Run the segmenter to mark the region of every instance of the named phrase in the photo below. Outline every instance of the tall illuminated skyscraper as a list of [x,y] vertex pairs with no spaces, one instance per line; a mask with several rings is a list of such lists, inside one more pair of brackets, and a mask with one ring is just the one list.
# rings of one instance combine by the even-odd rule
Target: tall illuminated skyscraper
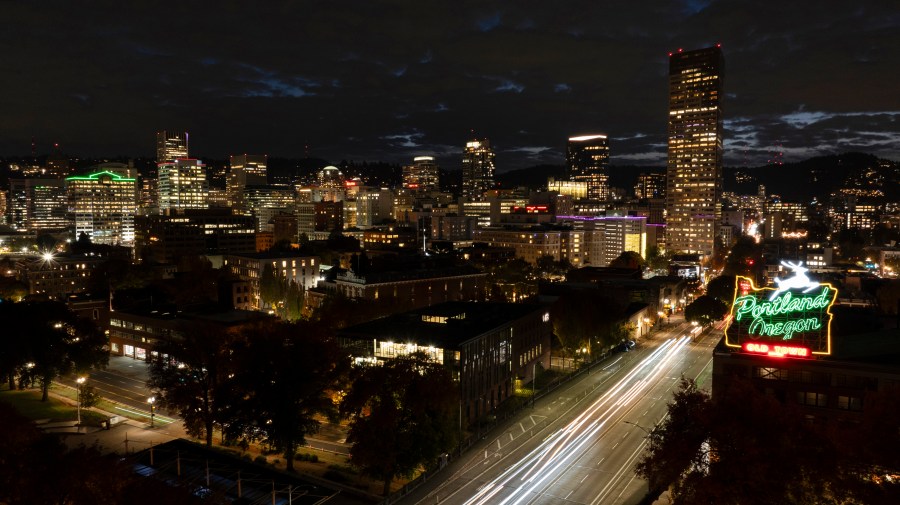
[[92,243],[98,244],[131,246],[134,241],[134,218],[137,208],[137,188],[136,179],[124,177],[109,171],[100,171],[84,176],[75,176],[66,178],[66,183],[70,213],[74,215],[76,238],[84,233],[90,238]]
[[722,189],[723,121],[721,106],[723,95],[724,61],[721,49],[717,46],[693,51],[671,53],[669,63],[669,95],[668,150],[666,204],[667,212],[667,249],[672,252],[709,256],[713,254],[718,223],[721,211],[720,202]]
[[162,213],[169,215],[174,214],[185,209],[208,209],[208,184],[206,176],[206,167],[200,160],[184,158],[170,162],[158,164],[158,180],[159,208]]
[[462,183],[462,195],[468,201],[484,201],[484,192],[493,188],[495,167],[494,162],[495,154],[491,147],[488,139],[476,140],[468,141],[463,154]]
[[403,169],[403,187],[412,191],[423,192],[435,191],[439,190],[439,168],[432,156],[418,156],[413,159],[413,164],[404,166]]
[[587,183],[587,199],[604,200],[609,197],[608,175],[609,149],[607,136],[600,134],[569,137],[567,145],[567,165],[570,181],[577,182]]
[[181,132],[177,133],[164,131],[157,132],[157,163],[171,162],[180,158],[188,158],[189,154],[189,137],[187,132]]
[[267,179],[267,155],[254,155],[242,154],[242,155],[230,155],[230,170],[226,185],[230,205],[240,213],[244,210],[244,205],[242,193],[247,186],[263,186],[268,184]]

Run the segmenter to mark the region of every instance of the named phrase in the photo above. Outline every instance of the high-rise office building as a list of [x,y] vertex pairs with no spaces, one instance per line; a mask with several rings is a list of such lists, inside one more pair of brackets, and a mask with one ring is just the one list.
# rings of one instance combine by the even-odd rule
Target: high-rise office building
[[157,132],[157,163],[171,162],[177,159],[189,157],[189,137],[187,132],[169,132],[164,130]]
[[68,201],[65,189],[65,180],[59,179],[23,178],[25,179],[10,179],[10,197],[7,205],[9,217],[8,222],[16,231],[39,232],[65,229],[72,224],[67,215]]
[[721,212],[720,203],[722,188],[723,122],[721,107],[723,97],[724,61],[721,49],[717,46],[693,51],[671,53],[669,64],[669,97],[667,186],[666,194],[668,249],[672,252],[709,256],[713,254],[718,221]]
[[666,193],[666,175],[662,173],[641,173],[638,177],[638,181],[634,187],[634,194],[637,199],[649,199],[664,198]]
[[587,199],[606,200],[609,196],[608,174],[609,154],[608,136],[600,134],[569,137],[567,145],[567,165],[570,181],[587,183]]
[[226,184],[229,202],[231,206],[235,208],[238,213],[242,213],[245,209],[245,205],[242,198],[242,191],[248,186],[260,186],[267,185],[267,155],[254,155],[242,154],[242,155],[230,155],[230,171]]
[[413,164],[404,166],[403,169],[403,187],[412,191],[421,192],[439,191],[439,168],[432,156],[418,156],[413,159]]
[[134,217],[137,210],[137,188],[136,179],[124,177],[109,171],[101,171],[84,176],[73,176],[66,179],[67,192],[69,201],[69,211],[74,216],[76,237],[84,233],[96,244],[132,246],[134,239]]
[[158,164],[158,178],[159,210],[165,214],[173,214],[186,209],[208,209],[208,185],[205,166],[201,161],[195,159],[181,158],[174,161]]
[[488,139],[476,140],[468,141],[463,154],[462,183],[462,193],[465,200],[470,201],[481,201],[485,199],[484,193],[488,190],[493,188],[495,167],[494,161],[495,155]]

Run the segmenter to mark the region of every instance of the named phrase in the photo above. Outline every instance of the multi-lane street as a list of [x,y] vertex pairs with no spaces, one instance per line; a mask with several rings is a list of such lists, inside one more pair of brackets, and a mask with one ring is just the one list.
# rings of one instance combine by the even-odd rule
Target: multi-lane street
[[682,375],[692,378],[708,374],[718,332],[693,340],[690,335],[692,327],[686,324],[673,324],[669,329],[657,332],[634,351],[617,355],[588,374],[538,401],[535,408],[486,438],[478,448],[469,451],[441,476],[408,496],[406,503],[496,504],[503,505],[538,504],[629,504],[638,502],[647,492],[646,483],[634,476],[633,469],[645,446],[645,433],[664,417],[667,404]]

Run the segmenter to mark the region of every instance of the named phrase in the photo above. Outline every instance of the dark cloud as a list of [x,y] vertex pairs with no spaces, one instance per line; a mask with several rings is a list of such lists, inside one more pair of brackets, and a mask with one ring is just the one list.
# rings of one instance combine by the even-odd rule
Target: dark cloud
[[193,154],[222,158],[233,152],[257,152],[280,156],[301,156],[308,145],[312,155],[330,159],[406,161],[416,154],[435,153],[444,167],[458,167],[461,147],[472,132],[489,137],[497,148],[500,171],[540,163],[561,163],[566,136],[596,132],[609,134],[614,163],[663,164],[665,157],[667,52],[722,43],[726,58],[726,162],[760,164],[781,150],[786,160],[852,149],[900,159],[900,11],[887,2],[767,2],[743,0],[512,2],[456,1],[282,2],[179,2],[168,4],[140,0],[129,2],[41,2],[3,2],[0,41],[6,67],[0,86],[0,153],[25,154],[34,136],[42,147],[58,141],[70,153],[84,155],[152,155],[156,129],[190,130]]

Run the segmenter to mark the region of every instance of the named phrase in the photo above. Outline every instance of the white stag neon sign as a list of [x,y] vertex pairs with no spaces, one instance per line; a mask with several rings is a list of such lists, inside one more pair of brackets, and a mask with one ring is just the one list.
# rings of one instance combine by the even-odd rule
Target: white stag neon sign
[[795,276],[784,279],[775,278],[774,281],[778,287],[772,294],[769,299],[773,300],[778,297],[781,293],[791,289],[802,289],[802,293],[807,293],[819,287],[821,284],[810,279],[806,274],[809,270],[802,266],[802,262],[793,263],[782,261],[781,264],[791,269]]

